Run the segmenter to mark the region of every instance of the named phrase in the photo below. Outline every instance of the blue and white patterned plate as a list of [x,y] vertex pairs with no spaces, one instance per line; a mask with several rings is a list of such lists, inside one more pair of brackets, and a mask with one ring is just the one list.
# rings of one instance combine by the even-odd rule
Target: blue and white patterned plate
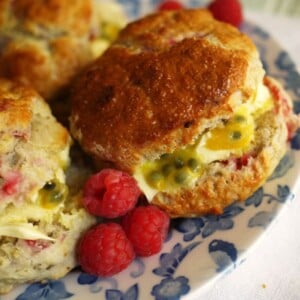
[[[164,300],[190,299],[194,297],[195,293],[214,280],[232,270],[246,258],[247,252],[266,231],[279,214],[294,198],[300,168],[300,129],[290,142],[290,149],[266,184],[256,192],[243,203],[236,203],[227,208],[222,216],[209,216],[198,218],[176,220],[173,225],[172,230],[160,254],[149,258],[135,260],[128,269],[114,277],[108,278],[95,277],[76,270],[63,279],[46,283],[35,283],[19,287],[9,294],[0,298],[2,300],[27,300],[40,299],[45,300],[72,299],[139,300],[145,300],[149,299]],[[269,34],[262,29],[252,24],[245,22],[241,29],[252,37],[260,52],[263,62],[268,74],[282,82],[295,101],[295,111],[300,113],[300,77],[288,54],[275,42]],[[142,15],[154,9],[160,0],[136,1],[119,0],[131,17]],[[191,7],[199,5],[200,1],[185,1],[186,6]]]

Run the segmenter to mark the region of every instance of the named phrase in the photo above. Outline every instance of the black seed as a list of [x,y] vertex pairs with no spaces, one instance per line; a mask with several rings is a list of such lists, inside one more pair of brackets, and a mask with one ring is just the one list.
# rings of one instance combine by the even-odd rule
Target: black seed
[[199,165],[198,161],[196,159],[192,158],[188,160],[187,164],[189,168],[193,171],[196,171],[198,169]]
[[55,182],[53,181],[49,181],[47,182],[46,182],[43,188],[44,189],[48,191],[54,190],[56,186]]
[[170,164],[166,164],[164,165],[163,165],[162,169],[162,173],[166,176],[168,176],[172,171],[174,167],[172,167],[174,166]]
[[163,179],[163,175],[158,171],[153,171],[149,174],[149,178],[151,182],[156,183],[161,180]]
[[180,171],[176,173],[174,177],[175,182],[180,184],[184,183],[187,179],[188,177],[188,173],[185,171]]
[[184,166],[184,162],[183,159],[182,159],[178,157],[176,157],[174,161],[174,164],[177,169],[179,169],[183,167]]
[[240,131],[233,131],[230,136],[231,136],[231,139],[236,140],[240,139],[242,134],[241,133]]
[[166,159],[170,157],[170,154],[166,153],[163,154],[159,157],[162,159]]

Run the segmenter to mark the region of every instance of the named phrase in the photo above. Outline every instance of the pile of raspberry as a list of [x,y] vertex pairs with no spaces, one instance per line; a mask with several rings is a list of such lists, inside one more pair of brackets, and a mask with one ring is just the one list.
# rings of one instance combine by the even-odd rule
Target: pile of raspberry
[[[234,26],[239,27],[243,21],[243,12],[241,2],[238,0],[213,0],[208,4],[207,8],[217,20],[228,23]],[[158,6],[158,10],[162,11],[163,10],[176,10],[184,8],[183,3],[178,0],[165,0],[160,2]]]
[[81,239],[78,245],[78,256],[81,267],[86,273],[99,276],[110,276],[120,272],[129,266],[136,256],[146,257],[160,252],[162,245],[166,238],[168,232],[170,220],[167,214],[155,206],[151,205],[142,206],[138,204],[141,192],[134,178],[123,172],[112,169],[105,169],[91,176],[87,181],[84,187],[83,196],[83,203],[88,212],[96,216],[104,218],[104,221],[87,231]]

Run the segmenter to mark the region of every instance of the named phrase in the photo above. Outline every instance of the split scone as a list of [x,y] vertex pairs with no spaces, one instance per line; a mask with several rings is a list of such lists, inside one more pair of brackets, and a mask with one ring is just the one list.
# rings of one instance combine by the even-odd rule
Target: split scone
[[167,211],[171,217],[202,215],[208,213],[221,213],[226,206],[237,200],[244,200],[264,183],[286,151],[288,132],[292,132],[299,124],[298,116],[293,115],[291,101],[276,82],[266,77],[256,47],[248,37],[230,25],[216,21],[206,9],[161,12],[147,16],[128,25],[120,34],[116,42],[79,77],[73,88],[72,99],[71,131],[86,152],[92,155],[96,161],[110,161],[118,168],[133,174],[149,201]]
[[90,216],[80,204],[80,195],[69,190],[66,184],[65,171],[69,163],[69,149],[71,141],[69,134],[53,117],[48,106],[36,92],[27,87],[5,80],[0,79],[0,294],[8,292],[13,286],[21,283],[51,279],[55,279],[63,276],[76,266],[75,246],[82,233],[94,223],[94,218]]
[[91,41],[98,33],[97,15],[94,11],[94,0],[77,0],[73,1],[65,0],[52,0],[48,1],[38,0],[20,0],[16,1],[6,0],[2,0],[0,4],[0,76],[14,80],[18,80],[24,84],[31,84],[45,99],[49,101],[59,96],[69,84],[70,80],[85,66],[94,58],[91,47]]

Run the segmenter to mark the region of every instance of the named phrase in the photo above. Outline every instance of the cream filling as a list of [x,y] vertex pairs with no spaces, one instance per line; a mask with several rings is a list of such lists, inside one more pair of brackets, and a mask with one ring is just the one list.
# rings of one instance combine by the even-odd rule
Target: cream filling
[[[255,120],[259,115],[273,108],[273,101],[269,91],[262,83],[258,88],[255,95],[245,103],[238,98],[242,96],[236,93],[232,97],[233,103],[241,103],[234,112],[234,117],[220,127],[212,129],[201,136],[194,145],[190,146],[182,150],[178,150],[171,154],[171,158],[166,160],[161,158],[153,162],[147,162],[136,169],[133,175],[137,181],[140,188],[144,193],[150,203],[159,191],[173,192],[187,185],[192,186],[201,174],[204,165],[208,164],[214,161],[220,161],[228,159],[231,155],[240,156],[248,150],[254,137],[255,125]],[[174,156],[180,157],[184,162],[183,167],[176,170],[173,166],[173,171],[169,174],[164,173],[164,169],[167,164],[173,164],[176,159]],[[181,175],[182,170],[185,172],[188,179],[180,183],[174,183],[174,178]],[[196,160],[199,165],[195,171],[191,171],[188,165],[191,158]]]
[[6,224],[4,225],[0,224],[0,236],[5,236],[12,237],[29,240],[40,240],[38,239],[53,241],[56,239],[51,238],[34,227],[34,225],[30,223],[17,223],[15,224]]

